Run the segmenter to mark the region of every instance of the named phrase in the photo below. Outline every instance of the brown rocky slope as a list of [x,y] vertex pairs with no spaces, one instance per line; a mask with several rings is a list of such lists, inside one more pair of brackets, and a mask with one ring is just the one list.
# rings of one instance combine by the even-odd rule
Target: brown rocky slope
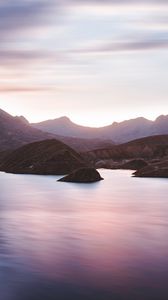
[[168,135],[158,135],[156,136],[151,136],[126,143],[119,145],[115,145],[107,148],[94,150],[95,151],[90,151],[82,154],[89,160],[96,161],[105,159],[106,160],[111,159],[115,160],[132,159],[138,158],[149,159],[162,158],[168,155]]
[[63,175],[67,174],[71,172],[75,169],[86,166],[86,164],[82,157],[75,151],[71,148],[65,144],[59,141],[52,139],[53,140],[48,140],[37,142],[32,143],[21,147],[17,149],[5,157],[4,161],[0,166],[0,170],[10,173],[23,174],[29,174],[52,175]]
[[168,178],[168,160],[164,160],[162,161],[157,163],[151,164],[143,168],[142,168],[134,173],[135,176],[138,177],[155,177]]

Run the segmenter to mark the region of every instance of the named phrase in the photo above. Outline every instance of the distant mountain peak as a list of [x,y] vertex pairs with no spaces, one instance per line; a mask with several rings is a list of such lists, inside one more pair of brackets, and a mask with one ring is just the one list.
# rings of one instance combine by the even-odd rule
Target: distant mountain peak
[[[65,129],[69,130],[73,125],[69,118],[65,116],[58,120],[50,120],[45,122],[50,124],[48,126],[54,122],[59,129],[58,131],[59,133],[58,135],[47,133],[47,130],[44,131],[38,130],[31,125],[23,116],[13,116],[0,109],[0,151],[12,150],[24,145],[34,142],[42,140],[54,139],[59,140],[70,146],[72,148],[76,150],[81,152],[88,151],[99,148],[103,148],[111,145],[114,143],[110,140],[92,139],[93,140],[73,137],[66,137],[65,135],[61,135],[61,132],[64,132]],[[2,157],[0,156],[0,162]]]
[[35,141],[44,140],[53,137],[53,135],[41,131],[31,127],[29,123],[23,116],[19,117],[17,116],[15,117],[11,115],[0,109],[0,151],[9,150],[15,149],[27,143],[33,142]]
[[57,119],[58,120],[66,122],[71,122],[70,118],[67,117],[67,116],[63,116]]
[[[39,140],[51,138],[56,138],[64,141],[75,149],[80,147],[80,151],[83,151],[86,142],[88,149],[88,145],[97,148],[97,145],[101,145],[108,142],[118,144],[145,137],[147,136],[162,135],[168,134],[168,115],[160,115],[154,122],[143,117],[139,117],[134,119],[126,120],[122,122],[115,122],[107,126],[96,128],[89,127],[78,125],[71,121],[66,115],[52,120],[48,120],[38,123],[31,124],[26,120],[24,116],[18,116],[14,117],[0,109],[0,149],[6,149],[15,148],[26,143],[33,142]],[[87,141],[82,140],[80,139],[86,139]]]
[[80,138],[87,138],[91,139],[96,138],[114,141],[114,143],[122,143],[152,135],[164,134],[168,134],[168,118],[165,116],[161,116],[155,121],[148,120],[147,118],[142,117],[138,117],[133,119],[125,120],[121,122],[114,122],[110,125],[102,127],[94,128],[80,125],[76,124],[70,120],[67,116],[63,116],[54,120],[50,120],[46,121],[40,123],[32,124],[34,127],[49,133],[60,135],[67,137]]
[[24,123],[28,125],[29,123],[29,121],[23,116],[15,116],[14,118],[17,120],[19,120]]
[[168,120],[168,115],[159,115],[161,116],[157,117],[155,121],[157,122],[160,121],[158,122]]

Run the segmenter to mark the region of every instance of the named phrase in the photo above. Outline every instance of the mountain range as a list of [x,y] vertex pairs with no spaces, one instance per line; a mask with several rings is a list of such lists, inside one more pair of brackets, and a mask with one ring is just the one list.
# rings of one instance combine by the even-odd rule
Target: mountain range
[[149,136],[168,134],[168,116],[160,115],[154,122],[141,117],[125,121],[119,123],[115,122],[108,126],[96,128],[87,127],[75,124],[68,117],[63,117],[38,123],[30,124],[23,116],[19,117],[18,116],[14,117],[0,109],[0,151],[15,149],[26,144],[47,139],[56,139],[63,142],[78,152],[84,152],[99,149],[108,148],[115,144],[121,144],[137,139]]
[[38,141],[50,139],[55,139],[59,140],[63,142],[78,152],[83,151],[87,151],[92,150],[98,148],[110,147],[114,143],[110,140],[102,140],[98,138],[92,139],[88,139],[68,137],[57,134],[48,133],[41,130],[35,128],[29,124],[29,123],[23,116],[19,117],[18,116],[14,117],[4,111],[0,109],[0,151],[12,150],[22,146],[26,144]]
[[64,136],[72,137],[77,138],[87,138],[91,139],[96,138],[110,140],[117,144],[125,143],[132,140],[149,136],[158,135],[168,134],[168,115],[161,115],[154,121],[149,120],[141,117],[134,119],[124,121],[119,123],[115,122],[110,125],[98,128],[87,127],[75,124],[69,118],[65,117],[58,118],[53,120],[49,120],[38,123],[31,124],[31,126],[37,129],[54,134],[58,134]]

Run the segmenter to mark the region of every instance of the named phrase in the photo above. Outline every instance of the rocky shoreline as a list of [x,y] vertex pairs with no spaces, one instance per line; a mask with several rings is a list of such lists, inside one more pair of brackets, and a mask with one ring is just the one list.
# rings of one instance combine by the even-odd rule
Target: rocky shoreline
[[[101,178],[98,178],[91,175],[96,175],[97,169],[105,168],[108,169],[126,169],[135,171],[132,176],[141,177],[159,177],[168,178],[168,136],[155,136],[132,142],[122,145],[114,146],[109,149],[102,149],[81,153],[76,151],[64,143],[54,139],[35,142],[21,147],[13,151],[2,152],[0,156],[0,170],[8,173],[21,174],[53,175],[65,175],[69,174],[69,177],[63,178],[70,181],[74,179],[75,183],[79,181],[90,182],[96,181]],[[92,169],[92,173],[89,173],[88,168]],[[78,169],[80,169],[80,172],[76,172]]]
[[168,178],[168,156],[167,158],[161,159],[145,160],[140,158],[138,159],[133,159],[127,160],[129,159],[123,160],[115,161],[111,159],[97,161],[94,166],[99,169],[103,168],[107,169],[118,170],[116,169],[134,170],[133,176],[138,177],[153,177]]

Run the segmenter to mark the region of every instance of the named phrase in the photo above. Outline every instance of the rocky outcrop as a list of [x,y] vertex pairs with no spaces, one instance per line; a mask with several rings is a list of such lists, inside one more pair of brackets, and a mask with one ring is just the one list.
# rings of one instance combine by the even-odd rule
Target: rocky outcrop
[[58,181],[67,182],[85,183],[91,183],[99,181],[104,179],[100,176],[100,175],[98,171],[94,168],[88,168],[84,167],[86,168],[81,168],[74,171],[68,175],[58,180]]
[[160,159],[168,155],[168,135],[163,135],[159,136],[152,136],[137,140],[131,141],[131,142],[119,145],[115,145],[111,147],[104,149],[99,149],[92,151],[87,152],[82,155],[88,160],[95,162],[102,160],[108,160],[110,159],[116,161],[121,161],[126,159],[130,160],[131,159],[143,159],[148,160],[155,159],[159,158]]
[[104,160],[100,160],[95,163],[95,166],[98,170],[99,168],[112,169],[121,169],[138,170],[148,165],[148,162],[143,159],[133,159],[129,160],[127,159],[116,161],[115,161],[111,159],[108,159]]
[[47,140],[45,141],[37,142],[26,145],[14,151],[5,157],[3,161],[0,166],[0,170],[10,173],[23,174],[29,174],[52,175],[64,175],[71,172],[75,169],[86,166],[86,164],[82,157],[75,151],[65,144],[59,141],[55,140]]
[[123,169],[138,170],[147,166],[148,166],[148,164],[145,160],[141,159],[134,159],[132,160],[131,160],[121,165],[120,168]]
[[157,177],[168,178],[168,160],[164,161],[162,161],[158,163],[151,164],[139,170],[134,173],[134,176],[139,177]]

